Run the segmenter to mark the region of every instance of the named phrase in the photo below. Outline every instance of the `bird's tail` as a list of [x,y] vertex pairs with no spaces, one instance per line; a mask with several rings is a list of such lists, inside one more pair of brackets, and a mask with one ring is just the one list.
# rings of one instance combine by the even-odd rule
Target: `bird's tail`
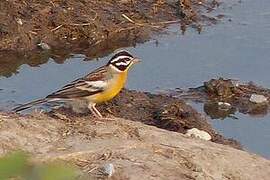
[[41,99],[39,99],[25,104],[18,106],[11,110],[14,112],[19,112],[32,107],[33,106],[47,102],[47,99],[45,98]]

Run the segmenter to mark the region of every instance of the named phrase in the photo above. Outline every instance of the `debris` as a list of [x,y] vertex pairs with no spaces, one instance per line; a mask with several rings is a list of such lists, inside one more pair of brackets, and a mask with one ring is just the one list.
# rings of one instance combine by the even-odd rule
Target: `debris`
[[38,44],[36,45],[41,48],[43,50],[50,50],[51,49],[49,45],[47,43],[41,42]]
[[22,19],[18,18],[16,18],[16,22],[20,25],[23,25]]
[[185,135],[190,136],[188,137],[193,137],[198,138],[209,141],[210,139],[211,141],[211,136],[205,131],[200,130],[196,128],[194,128],[187,130],[187,131]]
[[251,101],[249,102],[258,103],[256,104],[262,103],[266,103],[268,101],[266,97],[263,95],[256,94],[252,94],[249,100]]
[[212,96],[224,97],[225,98],[231,97],[234,93],[235,86],[233,84],[231,79],[226,79],[220,78],[218,79],[211,79],[210,81],[204,82],[204,86],[207,93]]
[[59,29],[64,25],[62,24],[50,30],[52,32],[53,32]]
[[55,112],[53,115],[59,119],[64,120],[69,120],[69,119],[66,115],[58,113],[59,112]]

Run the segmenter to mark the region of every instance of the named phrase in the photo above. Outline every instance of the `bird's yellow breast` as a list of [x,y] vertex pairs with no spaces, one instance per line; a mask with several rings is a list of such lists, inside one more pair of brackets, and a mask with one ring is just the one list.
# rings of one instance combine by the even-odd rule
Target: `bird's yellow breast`
[[116,96],[124,86],[127,78],[127,72],[122,72],[122,73],[114,75],[114,77],[107,81],[108,84],[104,91],[95,95],[91,96],[89,100],[95,103],[101,103],[109,100]]

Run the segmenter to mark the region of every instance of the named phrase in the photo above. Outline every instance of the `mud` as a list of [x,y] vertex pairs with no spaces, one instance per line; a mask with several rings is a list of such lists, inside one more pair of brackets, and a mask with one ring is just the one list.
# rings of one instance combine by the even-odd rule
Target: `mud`
[[111,0],[100,1],[94,0],[85,0],[81,1],[69,0],[71,1],[60,0],[48,1],[50,0],[40,1],[41,0],[23,1],[13,0],[11,1],[1,1],[0,26],[0,50],[27,50],[36,49],[38,42],[44,42],[53,47],[61,48],[62,47],[79,47],[79,48],[92,46],[102,47],[103,41],[112,43],[116,41],[121,41],[135,38],[137,42],[144,41],[142,34],[149,34],[147,31],[161,28],[168,24],[175,22],[181,22],[183,26],[194,23],[199,23],[203,16],[200,15],[200,7],[209,11],[216,7],[218,4],[215,0],[211,1],[191,1],[187,0],[173,1],[126,1],[124,0],[116,2]]
[[[187,0],[159,1],[117,1],[107,0],[103,1],[93,0],[86,0],[80,1],[72,0],[68,1],[62,0],[27,0],[22,2],[18,0],[11,1],[0,1],[0,10],[0,74],[7,77],[16,72],[20,65],[25,64],[32,66],[37,66],[46,62],[51,58],[58,63],[62,62],[73,53],[83,54],[89,59],[104,56],[119,48],[124,47],[134,46],[138,43],[144,42],[162,31],[168,25],[174,23],[179,23],[180,29],[184,32],[186,28],[190,26],[196,28],[199,33],[202,29],[203,25],[216,23],[219,19],[218,17],[209,18],[205,12],[214,10],[219,4],[216,0],[201,1],[197,0],[191,1]],[[41,49],[39,45],[41,43],[48,45],[50,49]]]
[[[196,88],[192,88],[187,91],[179,91],[173,96],[183,99],[197,101],[204,103],[204,110],[210,117],[214,119],[219,118],[224,118],[229,116],[233,118],[234,113],[238,111],[244,114],[248,114],[251,116],[262,116],[266,115],[269,111],[269,106],[270,90],[266,88],[258,86],[252,82],[246,83],[242,83],[236,80],[219,78],[220,79],[212,79],[204,83],[204,85],[200,87]],[[250,100],[251,96],[255,94],[258,95],[263,95],[267,100],[261,103],[255,103]],[[227,103],[227,107],[224,107],[224,103]]]
[[[229,145],[236,148],[241,149],[241,145],[236,141],[232,139],[227,139],[220,135],[216,133],[212,126],[208,123],[206,118],[205,118],[190,106],[181,100],[171,97],[164,95],[158,95],[145,92],[139,92],[131,90],[122,90],[122,92],[115,98],[111,101],[97,106],[101,113],[107,116],[121,117],[122,118],[141,122],[145,124],[168,130],[177,132],[185,134],[188,129],[195,128],[208,132],[212,136],[212,141],[217,143]],[[49,113],[53,117],[58,117],[59,113],[63,114],[71,119],[73,119],[70,117],[83,116],[89,117],[89,113],[87,114],[78,114],[74,113],[71,109],[62,108],[58,110],[55,110]],[[62,117],[60,114],[60,118]]]

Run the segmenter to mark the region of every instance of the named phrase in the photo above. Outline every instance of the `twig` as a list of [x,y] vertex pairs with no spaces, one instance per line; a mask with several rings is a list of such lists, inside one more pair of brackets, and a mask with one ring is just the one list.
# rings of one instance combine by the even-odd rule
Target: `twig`
[[52,29],[51,32],[53,32],[57,30],[63,26],[63,24],[62,24],[58,26],[57,27]]
[[135,22],[126,15],[124,14],[121,15],[130,22],[136,24]]
[[80,24],[76,23],[72,23],[68,25],[75,26],[88,26],[92,24],[90,23],[82,23]]
[[181,20],[179,19],[177,20],[166,21],[153,23],[154,24],[171,24],[181,22]]
[[29,31],[29,33],[36,35],[39,34],[37,32],[33,31]]
[[92,45],[93,46],[95,46],[101,43],[102,41],[103,40],[99,40]]
[[131,18],[124,14],[122,14],[122,18],[123,17],[130,22],[136,25],[143,26],[148,26],[156,28],[160,28],[160,25],[171,24],[181,22],[181,20],[166,21],[162,22],[158,22],[149,24],[145,23],[138,23],[131,19]]
[[82,24],[76,23],[71,23],[69,24],[62,24],[52,29],[51,28],[51,32],[53,32],[59,29],[65,25],[76,26],[88,26],[92,24],[90,23],[80,23]]
[[99,168],[97,167],[99,166],[95,166],[95,167],[89,170],[88,173],[90,173]]

